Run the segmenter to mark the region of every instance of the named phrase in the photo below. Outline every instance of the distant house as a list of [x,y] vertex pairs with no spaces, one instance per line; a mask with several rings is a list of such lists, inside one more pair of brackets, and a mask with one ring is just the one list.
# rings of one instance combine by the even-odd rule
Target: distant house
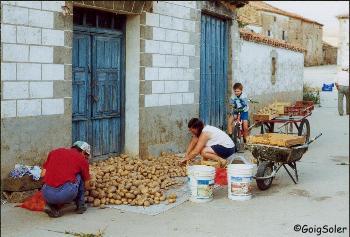
[[345,14],[344,14],[337,16],[339,22],[338,45],[338,54],[337,63],[338,67],[349,67],[349,13]]
[[273,38],[283,40],[289,43],[296,44],[306,49],[305,58],[304,62],[306,66],[310,66],[321,65],[323,60],[322,41],[322,29],[323,25],[313,20],[308,19],[299,15],[279,9],[261,1],[249,1],[249,4],[246,5],[238,10],[238,18],[241,23],[243,28]]
[[323,41],[322,43],[323,55],[323,64],[328,65],[326,64],[330,64],[334,65],[337,64],[337,51],[338,51],[337,47],[335,47],[331,45],[326,42]]

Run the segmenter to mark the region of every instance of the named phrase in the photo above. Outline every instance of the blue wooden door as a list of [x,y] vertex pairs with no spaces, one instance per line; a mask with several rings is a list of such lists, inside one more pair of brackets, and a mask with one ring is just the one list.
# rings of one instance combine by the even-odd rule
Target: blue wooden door
[[227,36],[227,26],[226,21],[215,17],[203,14],[201,17],[201,37],[200,70],[200,118],[207,124],[224,129],[226,122],[226,107],[225,102],[227,94],[227,67],[228,59]]
[[86,32],[82,31],[75,31],[73,42],[73,122],[72,130],[73,140],[83,140],[92,145],[92,153],[93,157],[101,157],[106,155],[122,153],[123,145],[123,105],[124,101],[122,73],[123,57],[123,38],[120,32],[107,32],[100,33],[86,29]]

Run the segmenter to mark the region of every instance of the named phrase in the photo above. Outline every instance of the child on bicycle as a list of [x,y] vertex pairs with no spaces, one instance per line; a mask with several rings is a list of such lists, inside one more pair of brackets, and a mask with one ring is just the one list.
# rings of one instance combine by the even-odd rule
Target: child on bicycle
[[230,99],[230,103],[233,107],[233,109],[229,116],[228,120],[228,124],[227,131],[230,137],[231,135],[232,137],[233,129],[233,121],[238,120],[238,121],[242,120],[243,130],[243,137],[244,143],[246,143],[246,139],[248,135],[248,121],[249,117],[248,113],[249,109],[248,103],[248,99],[245,93],[243,93],[243,85],[240,83],[234,83],[233,88],[234,94],[232,95]]

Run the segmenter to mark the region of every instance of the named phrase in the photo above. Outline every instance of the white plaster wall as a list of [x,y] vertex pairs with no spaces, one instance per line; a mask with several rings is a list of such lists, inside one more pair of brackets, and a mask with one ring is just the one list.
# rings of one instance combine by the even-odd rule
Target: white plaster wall
[[344,67],[349,67],[349,19],[339,19],[339,33],[338,48],[338,52],[337,63],[339,67],[338,70],[341,67],[346,66]]
[[139,78],[140,72],[140,67],[134,65],[140,65],[140,15],[134,16],[129,16],[128,15],[126,25],[126,79],[125,92],[126,96],[125,107],[125,151],[130,154],[135,155],[139,153],[139,92],[140,82]]
[[[300,96],[303,88],[303,79],[304,57],[302,53],[284,49],[256,43],[243,40],[239,40],[239,45],[233,53],[233,54],[237,54],[233,57],[240,59],[236,62],[234,69],[233,67],[234,82],[242,82],[244,89],[248,96],[253,98],[262,95],[270,94],[271,96],[275,96],[281,93],[285,92],[300,91]],[[276,68],[276,83],[273,85],[271,81],[271,50],[275,50],[277,55]]]

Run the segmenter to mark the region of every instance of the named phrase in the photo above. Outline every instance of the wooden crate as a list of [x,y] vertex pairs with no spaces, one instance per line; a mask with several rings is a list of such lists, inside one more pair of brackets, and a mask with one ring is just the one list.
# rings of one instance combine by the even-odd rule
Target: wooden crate
[[292,106],[286,106],[284,109],[284,113],[285,115],[294,116],[304,116],[312,112],[312,106],[294,105]]
[[250,144],[259,144],[276,146],[285,147],[290,147],[296,145],[300,145],[305,143],[306,139],[304,136],[299,136],[288,134],[268,133],[265,134],[261,134],[248,137],[247,142]]
[[311,110],[315,109],[314,108],[314,102],[312,101],[296,101],[296,104],[295,105],[299,106],[310,107]]
[[277,110],[279,115],[284,115],[284,107],[286,106],[290,106],[291,104],[292,103],[284,102],[276,102],[271,105]]
[[269,114],[253,114],[253,120],[256,121],[265,121],[273,119],[279,116],[279,114],[271,114],[273,115]]

